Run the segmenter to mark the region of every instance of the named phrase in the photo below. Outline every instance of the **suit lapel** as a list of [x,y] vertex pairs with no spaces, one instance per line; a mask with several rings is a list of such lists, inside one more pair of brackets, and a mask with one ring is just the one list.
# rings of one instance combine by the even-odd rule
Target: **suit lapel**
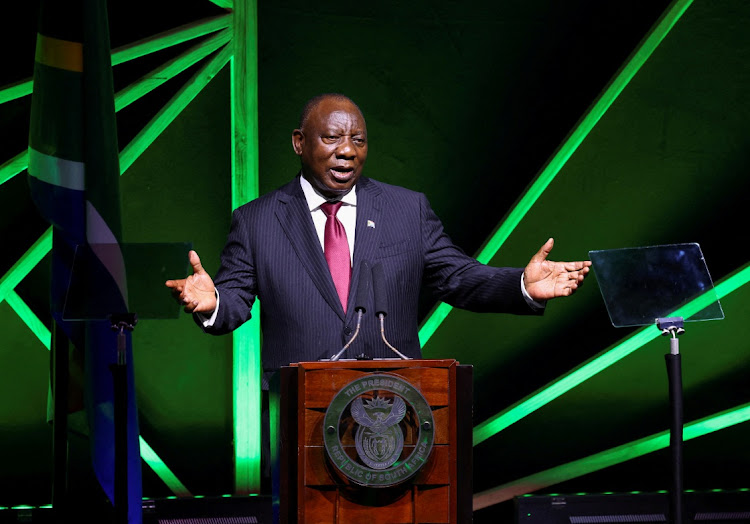
[[303,265],[323,297],[333,310],[338,314],[341,319],[345,320],[343,308],[339,299],[326,261],[321,248],[308,206],[300,185],[299,181],[296,177],[292,182],[281,188],[278,199],[281,204],[277,209],[276,214],[281,226]]
[[353,269],[348,302],[350,306],[347,311],[347,319],[353,318],[356,298],[356,291],[359,283],[361,262],[366,261],[372,265],[379,242],[380,230],[377,226],[381,223],[380,219],[382,211],[381,189],[369,179],[361,178],[357,185],[357,207],[354,254],[353,259]]

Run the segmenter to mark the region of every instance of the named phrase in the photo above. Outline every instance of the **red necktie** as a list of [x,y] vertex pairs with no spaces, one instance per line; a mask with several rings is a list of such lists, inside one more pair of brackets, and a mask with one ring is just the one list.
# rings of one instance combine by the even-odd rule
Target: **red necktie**
[[348,241],[344,227],[335,216],[342,204],[341,202],[321,204],[321,208],[327,217],[324,234],[324,252],[333,280],[336,289],[345,313],[346,313],[351,274],[351,266]]

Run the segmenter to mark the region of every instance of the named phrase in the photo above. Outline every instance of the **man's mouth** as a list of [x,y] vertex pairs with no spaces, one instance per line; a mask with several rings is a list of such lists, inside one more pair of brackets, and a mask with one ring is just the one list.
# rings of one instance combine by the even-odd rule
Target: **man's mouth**
[[334,179],[339,182],[347,182],[353,175],[354,171],[353,167],[340,166],[336,166],[329,169],[329,171]]

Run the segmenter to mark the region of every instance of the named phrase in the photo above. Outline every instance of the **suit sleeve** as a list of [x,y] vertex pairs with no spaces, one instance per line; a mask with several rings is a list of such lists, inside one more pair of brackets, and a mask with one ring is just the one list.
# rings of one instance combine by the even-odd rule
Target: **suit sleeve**
[[444,230],[442,223],[431,208],[425,196],[420,195],[423,250],[424,256],[424,285],[432,291],[434,297],[455,307],[476,312],[497,312],[523,314],[534,314],[538,312],[531,308],[523,296],[521,289],[521,276],[524,268],[503,268],[487,266],[468,256],[458,247],[454,245]]
[[221,265],[214,279],[215,285],[219,292],[220,302],[216,319],[213,326],[205,328],[206,332],[217,335],[224,334],[236,329],[251,317],[251,309],[257,295],[257,282],[250,231],[251,219],[244,208],[238,208],[233,214],[230,230],[227,241],[221,255]]

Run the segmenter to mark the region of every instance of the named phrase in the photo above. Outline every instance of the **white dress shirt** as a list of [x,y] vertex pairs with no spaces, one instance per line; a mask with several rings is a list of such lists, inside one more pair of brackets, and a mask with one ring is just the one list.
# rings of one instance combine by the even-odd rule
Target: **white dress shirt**
[[[324,232],[327,219],[325,212],[321,209],[321,205],[327,202],[325,198],[313,188],[309,181],[301,176],[300,183],[308,205],[322,249],[324,250]],[[356,185],[348,193],[341,198],[342,206],[337,212],[336,216],[342,224],[345,230],[349,247],[350,263],[353,259],[354,244],[356,225],[356,207],[357,203],[356,192]]]

